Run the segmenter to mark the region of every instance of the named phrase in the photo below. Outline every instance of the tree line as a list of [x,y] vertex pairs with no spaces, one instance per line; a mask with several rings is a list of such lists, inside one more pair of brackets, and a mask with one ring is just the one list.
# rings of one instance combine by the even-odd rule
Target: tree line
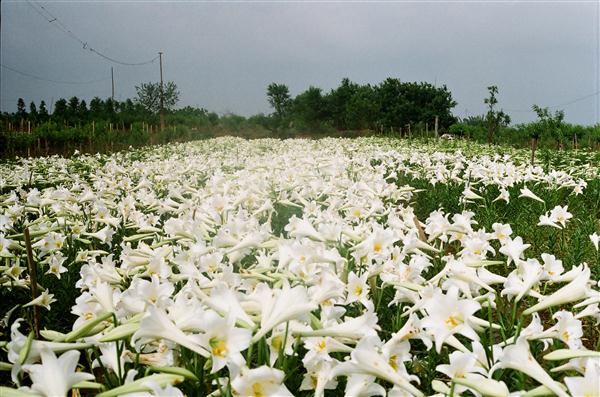
[[531,122],[512,125],[510,116],[498,107],[498,86],[488,86],[488,97],[484,98],[484,102],[487,106],[486,114],[464,118],[451,125],[448,130],[451,136],[473,140],[490,144],[503,143],[520,147],[529,146],[531,150],[531,163],[535,162],[535,152],[539,147],[554,148],[559,150],[587,148],[593,150],[600,150],[600,124],[587,126],[565,122],[565,110],[556,110],[552,112],[549,108],[533,104],[531,108],[533,113],[537,115],[537,120]]
[[311,86],[305,91],[292,98],[285,84],[271,83],[267,89],[267,98],[274,111],[271,122],[274,128],[287,128],[292,127],[309,130],[332,128],[339,131],[352,130],[368,130],[380,132],[388,131],[401,133],[411,126],[419,128],[432,127],[437,116],[440,129],[445,129],[455,122],[456,118],[452,114],[452,109],[457,103],[452,99],[452,95],[446,86],[438,87],[425,82],[404,82],[395,78],[389,78],[377,85],[361,85],[344,78],[339,86],[325,93],[321,88]]
[[[146,83],[136,86],[136,97],[120,101],[96,97],[88,102],[75,96],[68,99],[60,98],[49,108],[45,102],[26,104],[22,97],[18,100],[16,112],[0,114],[0,155],[39,154],[70,151],[74,148],[92,151],[126,147],[231,134],[249,137],[277,137],[330,135],[347,136],[382,134],[397,136],[432,136],[434,129],[442,134],[489,143],[503,142],[517,146],[531,146],[533,152],[539,147],[555,146],[559,148],[585,146],[595,149],[600,147],[600,126],[582,126],[565,123],[563,111],[551,112],[534,104],[532,109],[539,116],[536,122],[514,125],[510,125],[510,116],[499,107],[497,86],[488,87],[488,97],[482,99],[487,108],[487,113],[462,119],[453,115],[452,110],[457,104],[446,86],[437,86],[424,82],[404,82],[396,78],[389,78],[376,85],[355,83],[344,77],[338,86],[328,91],[312,86],[293,97],[286,83],[270,83],[266,90],[266,97],[273,110],[270,114],[259,114],[247,117],[229,113],[221,115],[202,108],[188,106],[177,109],[180,93],[175,82],[167,82],[161,90],[159,83]],[[159,130],[160,95],[163,95],[166,129]]]
[[[271,115],[260,114],[243,119],[273,131],[292,130],[305,132],[329,130],[346,131],[350,130],[401,131],[409,125],[418,125],[424,127],[428,124],[432,127],[437,116],[440,129],[446,129],[457,120],[452,114],[452,108],[457,105],[446,86],[437,87],[425,82],[404,82],[391,77],[377,85],[361,85],[344,78],[339,86],[327,92],[313,85],[293,98],[286,84],[271,83],[267,88],[267,99],[274,109]],[[56,100],[51,114],[45,102],[41,100],[39,107],[33,102],[26,108],[24,99],[19,98],[15,114],[2,114],[3,124],[10,122],[12,127],[22,129],[24,121],[39,124],[51,121],[61,127],[75,127],[94,121],[104,121],[128,126],[136,122],[155,123],[159,110],[160,87],[155,83],[146,83],[136,87],[137,97],[120,102],[112,99],[93,98],[89,103],[77,97]],[[171,123],[192,125],[196,123],[202,124],[208,121],[214,124],[220,116],[201,108],[186,107],[182,109],[175,109],[180,94],[175,83],[169,81],[164,88],[164,106]]]

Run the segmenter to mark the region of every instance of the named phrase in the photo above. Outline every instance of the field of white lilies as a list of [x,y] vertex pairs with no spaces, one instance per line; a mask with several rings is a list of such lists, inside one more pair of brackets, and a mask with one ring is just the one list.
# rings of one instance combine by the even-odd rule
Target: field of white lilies
[[600,252],[600,154],[582,152],[539,152],[536,165],[530,166],[528,151],[455,142],[415,142],[381,138],[298,140],[217,139],[101,155],[21,159],[0,164],[0,396],[14,396],[314,396],[600,396]]

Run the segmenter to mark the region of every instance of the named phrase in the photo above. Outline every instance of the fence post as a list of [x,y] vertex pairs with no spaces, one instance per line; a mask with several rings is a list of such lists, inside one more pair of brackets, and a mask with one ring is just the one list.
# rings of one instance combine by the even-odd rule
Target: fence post
[[435,117],[435,137],[438,138],[438,121],[439,119],[437,115]]

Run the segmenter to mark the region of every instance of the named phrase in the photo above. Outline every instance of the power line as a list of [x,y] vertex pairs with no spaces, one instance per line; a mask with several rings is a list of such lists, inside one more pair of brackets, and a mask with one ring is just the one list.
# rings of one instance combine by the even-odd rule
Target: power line
[[21,71],[3,64],[0,64],[1,67],[23,76],[31,78],[42,81],[50,82],[58,84],[63,84],[80,85],[91,84],[101,82],[110,79],[109,77],[101,79],[94,80],[88,81],[68,81],[48,79],[24,72]]
[[[600,94],[600,91],[597,91],[597,92],[580,97],[577,98],[570,101],[555,105],[546,107],[550,109],[557,108],[569,105],[589,98],[594,97]],[[505,109],[505,110],[513,112],[529,112],[534,113],[534,111],[530,109]]]
[[36,12],[50,24],[76,41],[81,45],[84,50],[86,49],[108,61],[125,66],[140,66],[150,64],[157,60],[159,57],[157,56],[149,60],[141,62],[126,62],[113,58],[89,46],[88,43],[77,35],[65,24],[40,3],[34,0],[26,0],[29,6],[33,8]]

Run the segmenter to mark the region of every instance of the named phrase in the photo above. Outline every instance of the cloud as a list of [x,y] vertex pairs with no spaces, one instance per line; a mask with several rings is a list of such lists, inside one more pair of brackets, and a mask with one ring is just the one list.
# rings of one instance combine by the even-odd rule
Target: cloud
[[[375,84],[390,76],[407,81],[426,81],[447,84],[458,103],[457,116],[483,113],[487,85],[499,85],[501,107],[521,111],[511,114],[516,122],[533,119],[533,114],[527,111],[533,103],[547,106],[566,102],[596,92],[598,73],[598,4],[576,2],[482,2],[428,3],[402,2],[325,3],[111,2],[42,3],[89,44],[113,57],[131,62],[153,58],[159,50],[165,51],[164,66],[166,79],[176,81],[182,93],[182,105],[190,104],[221,112],[230,111],[247,115],[270,111],[265,96],[266,86],[273,81],[287,83],[294,95],[314,84],[329,91],[345,76],[357,82]],[[2,2],[2,62],[23,71],[58,80],[91,80],[110,75],[111,64],[82,49],[80,44],[42,19],[27,3]],[[13,111],[18,97],[36,101],[75,95],[85,98],[110,96],[110,82],[83,86],[63,86],[30,80],[2,69],[1,108]],[[135,95],[135,85],[158,78],[158,64],[135,68],[114,65],[117,84],[117,97],[123,99]],[[597,101],[590,98],[565,107],[568,122],[594,123]]]

